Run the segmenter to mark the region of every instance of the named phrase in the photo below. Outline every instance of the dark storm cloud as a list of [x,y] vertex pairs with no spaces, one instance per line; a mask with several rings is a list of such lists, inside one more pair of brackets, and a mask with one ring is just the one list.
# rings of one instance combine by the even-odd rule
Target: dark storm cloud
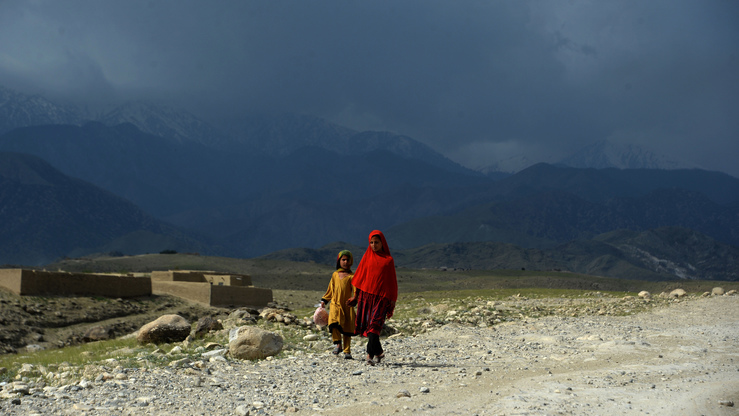
[[739,155],[739,56],[739,7],[736,2],[671,0],[603,2],[569,1],[528,2],[524,1],[212,1],[5,1],[0,3],[0,82],[8,86],[99,102],[136,98],[169,100],[205,117],[234,116],[246,111],[292,111],[317,115],[361,129],[384,129],[410,135],[472,166],[520,153],[543,159],[561,156],[589,142],[605,139],[646,145],[739,176],[734,159]]

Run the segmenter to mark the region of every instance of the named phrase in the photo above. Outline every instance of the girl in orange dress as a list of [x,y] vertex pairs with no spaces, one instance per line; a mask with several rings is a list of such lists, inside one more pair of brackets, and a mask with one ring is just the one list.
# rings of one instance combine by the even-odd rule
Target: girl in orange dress
[[344,250],[337,255],[336,271],[333,274],[326,293],[321,300],[322,305],[329,304],[329,312],[328,327],[332,335],[332,339],[335,347],[332,353],[336,355],[343,351],[345,359],[352,359],[351,352],[351,337],[355,332],[355,312],[353,305],[349,305],[347,301],[354,296],[354,288],[351,283],[353,275],[351,269],[353,262],[353,257],[350,251]]

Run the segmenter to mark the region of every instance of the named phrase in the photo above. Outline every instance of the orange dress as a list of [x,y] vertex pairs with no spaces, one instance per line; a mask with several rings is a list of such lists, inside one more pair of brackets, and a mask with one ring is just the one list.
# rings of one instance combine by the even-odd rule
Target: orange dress
[[354,308],[346,305],[347,300],[354,296],[354,287],[352,283],[353,274],[344,271],[340,269],[334,272],[327,290],[322,299],[328,306],[329,310],[328,329],[338,328],[344,335],[354,335],[356,314]]

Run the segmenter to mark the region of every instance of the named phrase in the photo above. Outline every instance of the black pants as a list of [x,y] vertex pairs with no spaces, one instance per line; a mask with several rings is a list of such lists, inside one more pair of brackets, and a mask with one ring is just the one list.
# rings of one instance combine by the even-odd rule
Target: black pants
[[367,347],[367,352],[370,357],[380,356],[383,352],[383,349],[380,343],[379,335],[372,333],[368,333],[367,336],[368,340]]

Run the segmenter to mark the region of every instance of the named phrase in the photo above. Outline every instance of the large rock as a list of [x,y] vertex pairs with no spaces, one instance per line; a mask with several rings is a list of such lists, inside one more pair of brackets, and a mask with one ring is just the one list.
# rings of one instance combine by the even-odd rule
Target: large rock
[[651,297],[651,293],[647,291],[640,291],[638,294],[639,298],[646,299],[650,299]]
[[723,288],[721,287],[714,287],[712,290],[711,295],[714,296],[720,296],[724,295],[725,292]]
[[243,326],[239,328],[235,338],[229,344],[229,351],[231,356],[235,358],[254,360],[276,355],[282,350],[283,344],[283,338],[278,334],[264,330],[260,328],[252,326]]
[[186,319],[178,315],[172,314],[168,315],[164,315],[154,321],[143,326],[139,331],[137,338],[138,342],[143,344],[148,343],[156,343],[154,344],[164,343],[179,342],[185,340],[191,332],[191,325]]
[[82,337],[85,342],[89,342],[107,340],[112,338],[113,334],[112,328],[108,328],[101,326],[95,326],[87,329]]
[[223,326],[221,322],[213,318],[208,316],[204,316],[199,319],[196,325],[194,332],[194,335],[197,339],[204,336],[211,331],[215,331],[223,329]]
[[673,298],[680,298],[685,296],[686,295],[686,291],[684,289],[678,288],[679,289],[674,289],[674,290],[670,292],[669,296]]

